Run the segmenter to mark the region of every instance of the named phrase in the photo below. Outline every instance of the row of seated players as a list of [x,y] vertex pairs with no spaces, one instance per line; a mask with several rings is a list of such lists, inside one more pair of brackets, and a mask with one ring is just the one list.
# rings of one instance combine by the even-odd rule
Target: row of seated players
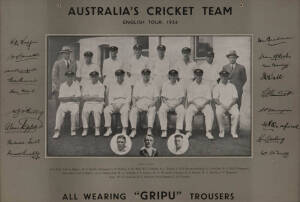
[[[188,138],[192,135],[192,123],[194,115],[199,111],[203,113],[205,120],[206,136],[209,140],[214,138],[211,132],[214,119],[214,113],[210,103],[214,103],[216,107],[216,116],[219,129],[219,137],[224,137],[224,117],[225,113],[231,114],[231,134],[233,138],[238,138],[237,129],[239,118],[239,110],[237,104],[238,95],[235,86],[229,82],[228,78],[230,73],[225,70],[219,71],[220,81],[212,90],[209,86],[202,82],[203,70],[198,68],[194,69],[194,80],[188,84],[186,89],[178,77],[178,71],[175,69],[168,70],[169,80],[164,83],[160,90],[151,80],[151,69],[145,68],[141,71],[142,79],[135,84],[132,91],[132,87],[124,80],[125,72],[122,68],[115,71],[115,82],[112,82],[106,89],[103,84],[99,81],[99,73],[95,71],[90,73],[91,81],[85,82],[81,89],[79,84],[75,79],[75,73],[70,71],[66,72],[67,81],[60,86],[59,95],[60,104],[57,110],[56,117],[55,130],[53,138],[59,138],[60,131],[66,112],[71,112],[71,136],[76,135],[76,121],[79,120],[79,104],[80,100],[84,101],[82,112],[83,136],[87,136],[88,126],[88,119],[91,112],[93,112],[95,123],[95,135],[99,137],[100,133],[101,114],[104,112],[104,120],[106,131],[104,136],[109,136],[112,134],[111,125],[111,115],[116,112],[121,113],[122,132],[125,136],[127,130],[129,117],[132,128],[129,137],[134,138],[136,134],[137,118],[139,112],[147,112],[148,124],[147,134],[151,134],[156,113],[158,113],[161,129],[161,137],[167,137],[167,113],[171,111],[176,111],[176,134],[183,130],[183,123],[186,122],[186,126],[185,130]],[[158,109],[155,107],[160,97],[162,104]],[[105,107],[105,98],[108,98],[108,103]],[[187,102],[186,108],[185,101]]]

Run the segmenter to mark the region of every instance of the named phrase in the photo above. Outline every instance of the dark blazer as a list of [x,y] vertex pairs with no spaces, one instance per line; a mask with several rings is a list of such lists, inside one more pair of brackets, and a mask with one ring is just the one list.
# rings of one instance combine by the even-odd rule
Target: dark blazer
[[230,73],[229,78],[232,84],[234,84],[237,90],[239,96],[241,96],[243,92],[243,87],[247,80],[247,78],[246,71],[244,66],[237,63],[236,63],[235,67],[232,71],[232,67],[231,64],[226,64],[228,65],[223,66],[223,70],[225,70],[229,72]]
[[67,71],[71,71],[75,73],[76,75],[77,68],[76,63],[75,61],[71,61],[69,67],[67,67],[65,60],[61,59],[55,62],[52,69],[52,92],[55,91],[59,91],[60,84],[66,81],[65,72]]
[[152,148],[152,155],[150,156],[146,149],[145,148],[144,146],[143,148],[141,148],[140,152],[139,152],[141,156],[147,157],[154,157],[158,156],[158,152],[156,148]]

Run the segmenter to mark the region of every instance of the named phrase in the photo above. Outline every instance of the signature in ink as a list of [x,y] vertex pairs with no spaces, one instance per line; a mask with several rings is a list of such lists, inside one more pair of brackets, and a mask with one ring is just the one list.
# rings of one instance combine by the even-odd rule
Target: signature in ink
[[38,129],[42,128],[43,127],[43,123],[41,120],[34,118],[29,117],[25,117],[23,118],[17,119],[6,123],[4,128],[6,132],[14,132],[19,131],[25,133],[33,133]]
[[40,153],[41,152],[37,151],[28,152],[26,149],[21,152],[14,152],[11,150],[10,149],[7,153],[8,156],[15,157],[31,157],[31,158],[36,160],[40,158]]
[[29,50],[33,44],[35,44],[39,43],[39,42],[31,40],[28,36],[26,36],[22,39],[18,39],[14,38],[10,40],[10,45],[17,47],[21,47],[21,46],[25,47]]
[[264,97],[277,96],[288,96],[293,94],[293,91],[289,90],[277,90],[270,88],[266,88],[268,89],[263,90],[261,96],[261,97],[266,98]]
[[262,38],[258,37],[257,42],[260,43],[265,43],[269,46],[274,46],[287,43],[287,40],[294,39],[291,37],[275,37],[273,38],[269,36],[265,37],[267,38]]
[[10,60],[14,60],[16,62],[20,62],[32,60],[37,60],[39,58],[40,54],[38,53],[32,53],[28,54],[21,53],[14,55],[15,54],[11,54],[8,59]]

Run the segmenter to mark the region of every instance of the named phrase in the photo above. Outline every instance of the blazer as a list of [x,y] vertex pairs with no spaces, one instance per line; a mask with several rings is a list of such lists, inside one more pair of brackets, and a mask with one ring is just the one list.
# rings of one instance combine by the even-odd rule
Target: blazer
[[239,95],[241,95],[243,91],[243,87],[247,80],[247,78],[246,71],[244,66],[237,63],[236,63],[235,67],[232,71],[232,67],[231,64],[226,64],[228,65],[223,66],[223,70],[225,70],[229,72],[230,73],[229,78],[230,82],[235,86],[237,90]]
[[152,148],[152,155],[150,156],[146,149],[145,148],[144,146],[143,148],[141,148],[140,152],[139,152],[141,156],[147,157],[154,157],[158,156],[158,152],[156,148]]
[[52,82],[52,92],[54,91],[58,91],[61,84],[66,81],[65,71],[71,71],[75,73],[76,75],[77,67],[76,62],[72,61],[71,60],[68,68],[64,59],[60,59],[55,62],[52,69],[52,78],[51,76]]

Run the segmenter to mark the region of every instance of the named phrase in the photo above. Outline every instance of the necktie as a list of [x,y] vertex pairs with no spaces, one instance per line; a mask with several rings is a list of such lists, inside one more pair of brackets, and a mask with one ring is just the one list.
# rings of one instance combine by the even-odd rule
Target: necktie
[[69,69],[70,63],[71,62],[67,61],[67,69]]

